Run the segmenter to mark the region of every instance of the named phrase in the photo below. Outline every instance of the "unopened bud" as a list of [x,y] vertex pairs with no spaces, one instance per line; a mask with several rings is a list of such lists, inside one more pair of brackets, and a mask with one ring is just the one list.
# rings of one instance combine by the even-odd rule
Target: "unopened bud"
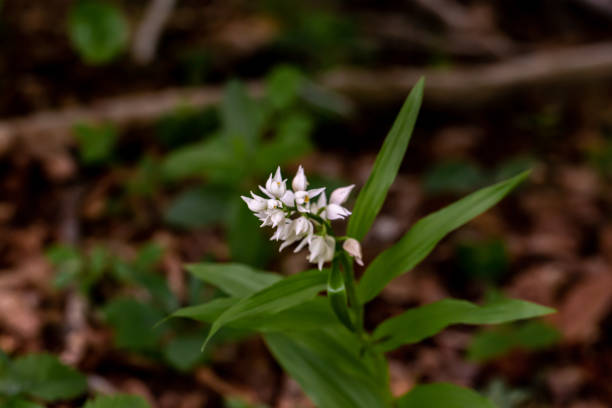
[[343,249],[351,256],[355,259],[356,263],[363,266],[361,246],[357,239],[349,238],[344,241],[343,245]]

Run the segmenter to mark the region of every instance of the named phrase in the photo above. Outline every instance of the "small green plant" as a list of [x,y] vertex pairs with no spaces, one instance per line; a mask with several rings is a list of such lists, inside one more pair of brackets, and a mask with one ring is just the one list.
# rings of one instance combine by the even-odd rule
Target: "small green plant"
[[[498,298],[481,306],[462,300],[448,299],[408,310],[383,322],[370,333],[364,327],[364,305],[376,297],[392,279],[410,270],[428,255],[443,237],[496,204],[528,176],[528,171],[478,191],[422,219],[411,228],[398,243],[381,253],[367,266],[360,280],[356,281],[352,263],[362,264],[360,241],[364,238],[382,207],[386,195],[398,171],[408,145],[422,99],[424,83],[421,79],[409,95],[376,160],[370,177],[358,196],[351,215],[345,204],[353,186],[342,187],[333,191],[328,199],[323,189],[310,189],[303,168],[299,169],[289,190],[279,168],[260,189],[264,196],[253,194],[243,200],[263,225],[277,228],[272,238],[283,242],[280,249],[297,243],[296,251],[308,248],[308,261],[319,267],[287,277],[274,273],[259,271],[245,265],[205,263],[187,265],[188,270],[195,276],[223,291],[227,296],[176,311],[172,316],[190,318],[212,324],[204,341],[205,348],[222,328],[246,329],[262,333],[270,350],[279,363],[302,387],[318,407],[477,408],[494,407],[487,399],[470,390],[445,383],[418,386],[397,399],[390,393],[388,368],[384,353],[429,338],[451,324],[498,324],[553,313],[552,309],[521,300]],[[332,222],[349,217],[346,236],[336,236]],[[250,226],[244,225],[242,239],[248,244]]]
[[86,165],[96,165],[105,164],[111,160],[118,137],[117,130],[111,125],[106,124],[102,125],[94,125],[81,123],[74,126],[73,130],[78,146],[79,153],[81,161]]
[[32,401],[54,402],[61,400],[69,400],[84,394],[87,388],[85,376],[74,369],[63,364],[55,356],[48,354],[30,354],[11,360],[4,353],[0,352],[0,407],[29,408],[42,407]]
[[69,35],[73,46],[80,55],[84,62],[93,65],[99,65],[110,62],[124,50],[127,44],[129,31],[128,24],[121,10],[112,4],[99,0],[78,0],[71,8],[68,23]]

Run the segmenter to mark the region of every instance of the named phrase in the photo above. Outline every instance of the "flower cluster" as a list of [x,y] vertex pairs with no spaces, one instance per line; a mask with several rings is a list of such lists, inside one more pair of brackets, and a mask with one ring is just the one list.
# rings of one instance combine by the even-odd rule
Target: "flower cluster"
[[[333,191],[328,200],[324,188],[312,189],[308,190],[308,182],[301,165],[291,183],[292,190],[287,188],[287,179],[283,179],[279,167],[274,175],[270,174],[265,186],[259,186],[265,197],[258,196],[251,191],[251,197],[242,196],[248,207],[262,222],[261,227],[270,226],[277,229],[270,239],[278,241],[283,241],[280,247],[281,251],[288,246],[297,243],[295,253],[308,246],[309,252],[308,261],[317,265],[320,270],[324,263],[332,260],[335,253],[336,240],[331,234],[329,221],[345,218],[352,213],[342,205],[347,199],[354,185],[339,188]],[[354,255],[357,261],[361,261],[359,252],[359,257]]]

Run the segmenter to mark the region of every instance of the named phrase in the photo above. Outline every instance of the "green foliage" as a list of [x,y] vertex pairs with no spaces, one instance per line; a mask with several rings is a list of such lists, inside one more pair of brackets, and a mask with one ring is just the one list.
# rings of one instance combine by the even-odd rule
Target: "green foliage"
[[396,176],[404,157],[418,114],[422,99],[424,86],[424,79],[420,79],[407,98],[376,159],[370,176],[359,194],[348,224],[347,235],[359,240],[364,237],[374,221],[382,206],[387,193]]
[[159,310],[151,305],[128,298],[119,298],[108,303],[104,309],[104,314],[108,323],[114,328],[114,339],[115,345],[119,348],[135,351],[156,351],[159,343],[164,332],[163,328],[154,327],[165,315]]
[[450,299],[449,298],[417,308],[411,309],[399,315],[386,320],[377,327],[373,335],[377,348],[383,351],[390,351],[402,345],[416,343],[437,333],[452,324],[496,324],[546,315],[555,312],[549,308],[525,301],[513,299],[503,299],[481,306],[462,300]]
[[210,107],[203,109],[196,109],[189,106],[181,106],[174,111],[165,115],[156,122],[155,129],[155,136],[163,145],[169,148],[176,148],[186,144],[195,142],[212,133],[219,126],[220,122],[218,110],[214,107]]
[[532,322],[527,322],[521,325],[511,325],[499,327],[493,330],[484,330],[477,333],[468,349],[468,358],[472,360],[481,362],[490,360],[503,355],[515,349],[532,350],[537,350],[549,347],[557,343],[560,339],[560,334],[555,328],[540,322],[534,321]]
[[112,157],[113,151],[118,138],[118,134],[115,128],[111,125],[93,125],[82,123],[74,126],[73,131],[78,144],[81,161],[85,164],[90,165],[106,164]]
[[398,243],[381,253],[367,268],[360,282],[358,289],[362,301],[368,301],[372,299],[394,278],[410,270],[432,251],[436,244],[446,235],[496,204],[528,176],[527,172],[518,175],[506,181],[481,189],[454,203],[418,221]]
[[206,334],[202,332],[180,334],[171,339],[165,346],[163,350],[165,360],[176,369],[180,371],[187,372],[197,365],[205,361],[206,355],[201,352],[202,337]]
[[318,330],[303,333],[270,333],[265,335],[266,343],[275,357],[283,367],[300,385],[318,407],[323,408],[348,407],[362,408],[390,407],[390,396],[388,392],[386,363],[381,367],[372,355],[362,355],[359,345],[351,335],[341,327]]
[[319,292],[325,288],[327,277],[327,271],[310,270],[284,279],[267,287],[262,290],[242,299],[222,313],[213,323],[203,346],[211,339],[220,328],[233,322],[249,319],[256,319],[278,313],[311,299]]
[[[420,220],[397,244],[380,254],[367,268],[356,293],[352,265],[340,244],[336,249],[330,270],[311,270],[287,277],[257,270],[237,263],[188,265],[188,269],[195,277],[218,288],[227,295],[176,311],[170,317],[184,317],[211,324],[203,347],[223,329],[262,333],[269,348],[282,367],[293,376],[318,407],[391,407],[393,403],[389,388],[389,372],[383,353],[405,344],[417,342],[435,334],[452,324],[498,324],[552,313],[552,309],[524,301],[498,298],[482,306],[459,300],[448,299],[405,312],[384,322],[370,335],[363,327],[363,301],[371,300],[395,277],[411,269],[427,256],[444,236],[493,206],[528,176],[528,171],[478,191]],[[295,98],[298,80],[294,72],[282,71],[271,78],[269,87],[279,92],[268,104],[254,104],[237,83],[231,86],[222,109],[224,130],[206,143],[223,146],[240,160],[255,159],[264,175],[269,171],[266,159],[276,156],[274,144],[267,150],[259,132],[268,131],[265,120],[275,116],[268,108],[283,109]],[[376,160],[371,176],[360,194],[349,222],[347,235],[361,240],[367,233],[383,204],[387,192],[399,169],[412,132],[422,97],[423,81],[419,81],[407,99]],[[396,407],[492,408],[491,403],[474,392],[448,384],[432,384],[415,388],[397,401]],[[258,223],[242,202],[233,207],[228,220],[230,245],[233,255],[252,261],[259,250],[255,250],[258,240],[253,231],[259,232]],[[219,183],[221,179],[184,149],[181,158],[166,162],[175,174],[190,175],[202,172]],[[240,162],[238,172],[248,169],[249,174],[258,174],[258,166]],[[489,260],[479,256],[471,256],[479,266],[488,265]],[[226,179],[224,183],[235,182],[234,188],[240,189],[239,177]],[[268,157],[257,159],[262,150]],[[234,112],[241,112],[240,117],[233,117]],[[186,158],[194,162],[186,166]],[[327,296],[318,295],[325,290]]]
[[[60,400],[72,399],[81,395],[87,390],[86,377],[74,369],[61,363],[55,356],[48,354],[30,354],[18,358],[13,361],[5,361],[0,369],[0,395],[10,396],[25,395],[50,402]],[[23,406],[27,408],[26,401],[14,402],[17,407]]]
[[228,216],[227,206],[231,196],[229,192],[224,189],[207,186],[205,187],[198,187],[184,191],[177,196],[166,211],[165,216],[165,221],[169,224],[176,227],[186,229],[210,226],[224,219]]
[[12,398],[5,401],[0,400],[1,403],[3,408],[44,408],[44,407],[36,403],[19,398]]
[[425,179],[423,184],[425,191],[431,194],[450,193],[463,193],[468,192],[485,184],[486,177],[478,167],[472,163],[463,161],[450,161],[438,164],[428,171],[425,175]]
[[476,278],[491,282],[497,282],[504,275],[508,268],[509,264],[508,256],[504,242],[498,239],[492,240],[463,242],[458,245],[456,249],[456,257],[459,268],[468,276],[472,278]]
[[110,254],[102,247],[98,246],[93,248],[89,254],[83,254],[73,247],[60,244],[56,244],[47,249],[46,255],[49,260],[56,268],[56,273],[54,281],[55,287],[61,289],[71,285],[76,285],[83,294],[89,295],[92,289],[102,278],[110,262]]
[[226,398],[225,403],[225,408],[267,408],[267,406],[262,404],[255,404],[257,405],[250,404],[239,399],[229,397],[231,398]]
[[128,27],[126,19],[120,9],[109,3],[98,0],[80,0],[75,3],[70,11],[68,23],[69,34],[72,44],[86,63],[94,65],[99,65],[109,62],[124,50],[128,41]]
[[138,396],[128,395],[113,395],[111,396],[99,396],[94,399],[89,401],[85,404],[83,408],[150,408],[149,404],[145,400]]
[[187,265],[186,268],[192,275],[204,281],[217,287],[231,296],[244,297],[248,296],[273,284],[281,280],[283,276],[273,273],[259,272],[246,265],[235,263],[227,263],[223,264],[215,263],[199,263],[195,264]]
[[398,400],[397,408],[469,408],[496,408],[490,401],[471,390],[450,384],[442,383],[423,385],[417,386]]

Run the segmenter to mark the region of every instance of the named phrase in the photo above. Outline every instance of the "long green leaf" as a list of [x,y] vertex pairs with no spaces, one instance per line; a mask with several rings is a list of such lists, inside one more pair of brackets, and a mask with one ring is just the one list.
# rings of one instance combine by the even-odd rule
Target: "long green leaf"
[[339,325],[334,328],[294,334],[286,333],[269,333],[265,335],[266,343],[275,357],[283,367],[301,386],[319,408],[336,408],[340,407],[361,408],[390,408],[388,385],[384,382],[388,374],[378,371],[370,355],[360,356],[360,341]]
[[381,253],[367,268],[360,282],[358,289],[361,300],[365,302],[372,299],[394,278],[410,270],[428,255],[442,238],[449,233],[482,213],[497,203],[528,176],[529,172],[524,172],[512,178],[477,191],[450,205],[419,220],[397,244]]
[[437,333],[450,325],[457,324],[497,324],[555,313],[553,309],[525,301],[514,299],[503,299],[481,306],[466,301],[454,299],[445,299],[418,308],[414,308],[385,321],[376,328],[373,336],[377,343],[376,348],[381,351],[390,351],[402,345],[418,342]]
[[366,235],[382,206],[389,188],[392,184],[400,167],[413,131],[422,100],[424,84],[424,79],[421,77],[408,96],[403,106],[383,144],[374,164],[371,174],[364,187],[361,189],[348,224],[347,235],[360,240]]
[[230,296],[243,297],[250,295],[281,280],[282,276],[278,274],[258,271],[244,264],[232,263],[199,263],[187,265],[186,269],[194,276],[217,287]]
[[[311,270],[288,277],[248,297],[242,299],[236,304],[228,309],[215,320],[204,343],[203,348],[217,331],[224,326],[241,319],[254,319],[268,316],[290,308],[300,304],[316,296],[318,292],[324,290],[326,285],[328,271]],[[295,323],[299,326],[299,321]]]
[[469,389],[445,383],[437,383],[435,384],[423,385],[417,386],[398,400],[397,404],[398,408],[492,408],[496,408],[490,401]]

